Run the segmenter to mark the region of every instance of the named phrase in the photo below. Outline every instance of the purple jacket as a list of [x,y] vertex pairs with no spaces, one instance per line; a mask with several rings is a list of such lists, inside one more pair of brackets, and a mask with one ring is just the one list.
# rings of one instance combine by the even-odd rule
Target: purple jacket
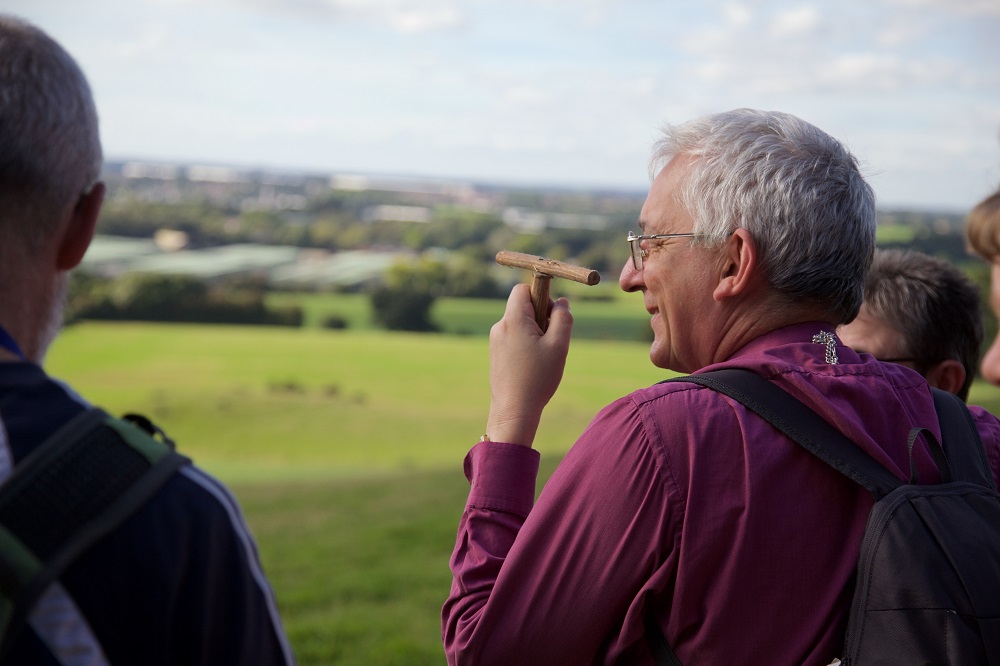
[[[534,503],[538,453],[523,446],[490,442],[474,446],[464,462],[471,487],[452,558],[453,586],[443,609],[443,641],[449,664],[652,664],[644,636],[643,619],[651,611],[683,664],[829,664],[841,648],[864,524],[873,501],[870,495],[730,399],[693,383],[674,382],[639,390],[603,408],[570,450]],[[838,364],[825,362],[825,347],[810,340],[827,325],[802,324],[775,331],[752,342],[725,362],[704,368],[740,367],[752,369],[800,399],[901,478],[908,478],[907,435],[917,425],[940,435],[930,392],[919,374],[837,345]],[[1000,421],[979,407],[972,409],[995,477],[1000,478]],[[917,450],[922,480],[936,477],[928,453]]]

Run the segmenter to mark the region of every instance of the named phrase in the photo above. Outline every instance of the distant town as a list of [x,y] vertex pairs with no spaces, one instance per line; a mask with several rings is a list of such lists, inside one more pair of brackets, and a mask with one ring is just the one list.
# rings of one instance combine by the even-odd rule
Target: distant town
[[[514,187],[484,183],[347,173],[323,174],[252,170],[221,166],[134,162],[108,162],[104,174],[109,190],[96,241],[85,259],[84,269],[107,279],[132,272],[194,276],[211,282],[253,274],[277,289],[358,289],[377,280],[393,264],[427,255],[449,260],[454,254],[487,262],[500,249],[513,249],[572,261],[607,271],[616,271],[625,256],[624,232],[634,228],[646,191],[596,190]],[[960,215],[898,210],[880,212],[880,245],[912,245],[947,257],[959,263],[966,261]]]

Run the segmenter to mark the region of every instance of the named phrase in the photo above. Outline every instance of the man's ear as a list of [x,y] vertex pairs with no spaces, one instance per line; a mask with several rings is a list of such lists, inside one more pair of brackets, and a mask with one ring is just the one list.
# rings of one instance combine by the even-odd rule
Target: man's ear
[[718,301],[741,294],[746,290],[756,270],[756,247],[752,237],[745,228],[737,228],[727,239],[723,245],[721,261],[720,279],[713,293],[713,298]]
[[104,182],[98,182],[86,193],[81,196],[70,214],[70,218],[63,230],[63,234],[59,244],[56,260],[58,270],[67,271],[76,267],[82,260],[93,238],[101,208],[104,199],[106,188]]
[[965,382],[966,378],[966,373],[963,365],[958,361],[950,359],[939,362],[932,366],[924,373],[929,385],[954,394],[958,394]]

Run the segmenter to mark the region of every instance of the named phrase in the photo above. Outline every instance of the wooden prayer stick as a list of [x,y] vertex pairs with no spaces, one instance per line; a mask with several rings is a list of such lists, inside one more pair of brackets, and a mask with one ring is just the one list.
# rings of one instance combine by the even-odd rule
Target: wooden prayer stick
[[599,283],[600,275],[598,271],[542,257],[516,252],[501,250],[496,256],[496,262],[504,266],[527,269],[534,272],[530,288],[531,301],[534,307],[536,322],[543,331],[547,330],[548,319],[549,285],[552,277],[566,278],[591,286]]
[[542,257],[516,252],[502,250],[496,254],[496,262],[504,266],[522,268],[553,277],[557,277],[569,279],[588,285],[597,285],[601,279],[598,271]]

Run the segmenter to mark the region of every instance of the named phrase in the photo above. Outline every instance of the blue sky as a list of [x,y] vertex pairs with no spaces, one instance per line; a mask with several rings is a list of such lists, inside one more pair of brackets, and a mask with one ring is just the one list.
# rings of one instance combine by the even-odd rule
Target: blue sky
[[81,64],[95,89],[107,157],[321,171],[445,177],[508,183],[644,189],[648,184],[646,158],[661,126],[711,112],[744,106],[792,112],[843,140],[860,158],[884,208],[902,206],[965,212],[1000,183],[1000,0],[680,1],[627,0],[2,0],[0,10],[30,19],[62,42]]

